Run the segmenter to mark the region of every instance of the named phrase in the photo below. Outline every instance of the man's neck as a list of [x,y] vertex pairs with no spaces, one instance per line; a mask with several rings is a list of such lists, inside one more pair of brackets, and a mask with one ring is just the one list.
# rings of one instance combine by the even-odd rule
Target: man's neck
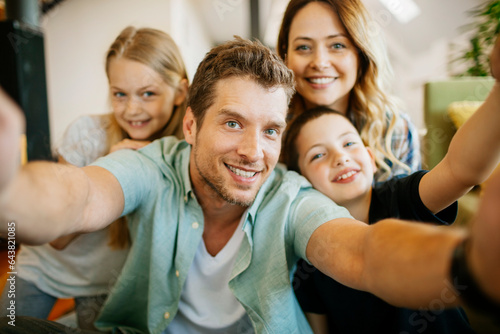
[[202,207],[204,215],[204,224],[203,239],[208,253],[214,256],[221,250],[222,250],[227,243],[231,238],[239,224],[239,223],[246,208],[239,206],[230,204],[226,202],[226,205],[219,207],[215,205],[210,206],[206,205]]
[[[214,256],[221,250],[223,249],[234,233],[247,207],[229,203],[213,191],[197,191],[196,187],[194,186],[195,193],[198,201],[203,211],[204,217],[204,226],[203,239],[208,253]],[[208,186],[203,189],[207,190]]]

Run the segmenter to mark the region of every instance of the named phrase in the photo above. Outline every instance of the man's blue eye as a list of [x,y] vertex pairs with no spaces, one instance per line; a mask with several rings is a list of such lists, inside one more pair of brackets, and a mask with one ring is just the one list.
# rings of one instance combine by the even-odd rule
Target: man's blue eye
[[234,128],[238,127],[238,123],[234,121],[230,121],[226,123],[228,126],[228,127],[233,128]]
[[277,134],[277,130],[273,129],[269,129],[265,131],[266,133],[267,134],[273,136]]

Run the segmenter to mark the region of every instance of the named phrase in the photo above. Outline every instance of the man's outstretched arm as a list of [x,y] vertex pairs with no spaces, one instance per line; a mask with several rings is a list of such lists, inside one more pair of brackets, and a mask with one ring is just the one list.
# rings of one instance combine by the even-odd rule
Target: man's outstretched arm
[[448,297],[445,303],[449,306],[457,305],[458,299],[449,279],[449,267],[452,253],[455,248],[466,236],[465,231],[447,227],[440,227],[419,223],[410,223],[394,219],[385,219],[371,226],[351,219],[335,219],[319,227],[312,235],[306,250],[309,261],[320,270],[341,283],[356,289],[370,292],[396,306],[412,308],[432,308],[431,301],[441,298],[441,293],[445,293]]
[[322,225],[312,234],[306,250],[309,261],[326,274],[344,284],[357,289],[368,291],[397,306],[412,308],[439,308],[458,305],[462,299],[468,301],[467,295],[473,293],[473,299],[478,296],[463,277],[457,277],[451,270],[453,254],[458,245],[467,240],[465,251],[465,261],[459,264],[473,279],[481,292],[487,295],[488,299],[500,308],[500,229],[500,170],[492,175],[484,192],[478,214],[471,224],[471,229],[467,230],[453,227],[437,226],[415,222],[410,224],[396,219],[385,219],[371,226],[348,218],[333,220]]
[[121,214],[124,204],[123,193],[119,183],[111,173],[100,167],[91,167],[80,168],[48,162],[33,162],[19,168],[19,147],[18,142],[22,132],[23,122],[23,117],[17,106],[4,92],[0,90],[0,156],[2,160],[0,166],[0,233],[5,233],[7,229],[7,223],[12,221],[16,222],[16,235],[19,241],[34,244],[39,244],[48,242],[60,236],[79,231],[85,232],[100,229],[113,221]]

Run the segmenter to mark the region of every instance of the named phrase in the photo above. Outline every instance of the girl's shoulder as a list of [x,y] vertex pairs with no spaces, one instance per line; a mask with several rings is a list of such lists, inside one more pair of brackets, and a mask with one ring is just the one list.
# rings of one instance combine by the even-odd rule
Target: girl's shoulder
[[110,122],[110,118],[108,114],[95,114],[93,115],[82,115],[77,118],[68,126],[67,131],[79,131],[86,130],[101,129],[105,129],[109,126]]
[[77,118],[67,128],[56,149],[56,154],[71,164],[81,167],[85,166],[92,162],[99,157],[105,155],[107,148],[107,128],[109,125],[109,115],[85,115]]

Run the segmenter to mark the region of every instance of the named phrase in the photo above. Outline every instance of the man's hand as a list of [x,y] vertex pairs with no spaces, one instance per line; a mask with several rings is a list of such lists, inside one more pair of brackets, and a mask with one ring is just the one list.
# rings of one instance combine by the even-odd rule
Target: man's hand
[[472,225],[472,247],[470,247],[469,262],[470,269],[480,287],[494,300],[500,305],[500,274],[500,171],[498,168],[487,181],[487,186],[483,191],[480,205],[477,216]]
[[0,87],[0,203],[2,202],[2,198],[6,196],[5,192],[7,185],[11,182],[19,167],[20,163],[20,142],[21,136],[24,131],[25,123],[24,116],[19,108],[7,95]]

